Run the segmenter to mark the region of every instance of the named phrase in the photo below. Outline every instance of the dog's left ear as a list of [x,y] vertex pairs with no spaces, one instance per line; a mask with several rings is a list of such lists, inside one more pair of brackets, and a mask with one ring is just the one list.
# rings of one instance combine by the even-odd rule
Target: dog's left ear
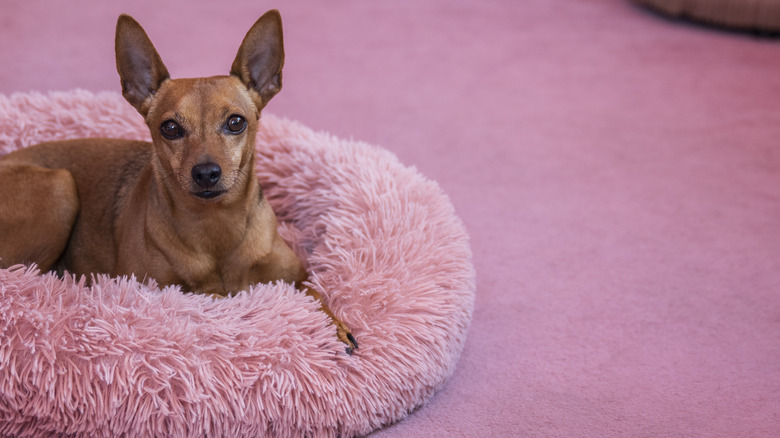
[[267,104],[269,100],[282,89],[282,69],[284,61],[284,54],[281,15],[277,10],[270,10],[258,19],[246,35],[239,49],[231,69],[231,75],[237,76],[249,89],[258,112]]

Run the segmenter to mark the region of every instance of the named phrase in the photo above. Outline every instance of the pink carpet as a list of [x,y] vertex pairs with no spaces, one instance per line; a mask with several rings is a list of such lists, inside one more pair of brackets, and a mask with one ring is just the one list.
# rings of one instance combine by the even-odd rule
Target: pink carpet
[[113,59],[113,29],[118,12],[130,12],[144,25],[174,77],[226,73],[245,30],[265,9],[280,7],[284,20],[287,51],[284,88],[266,111],[336,135],[383,146],[442,186],[469,231],[477,275],[477,297],[472,325],[456,371],[429,403],[375,437],[483,436],[606,437],[780,437],[780,53],[780,42],[663,20],[623,0],[434,1],[258,3],[238,0],[228,7],[217,2],[135,2],[123,9],[112,3],[78,0],[66,3],[6,2],[0,20],[0,92],[86,89],[119,90]]

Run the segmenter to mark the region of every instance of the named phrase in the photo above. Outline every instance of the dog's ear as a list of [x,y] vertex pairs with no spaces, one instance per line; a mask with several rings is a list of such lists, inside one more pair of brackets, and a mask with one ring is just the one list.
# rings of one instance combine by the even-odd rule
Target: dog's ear
[[258,112],[267,104],[269,100],[281,90],[282,84],[282,70],[284,59],[282,25],[280,13],[276,10],[270,10],[258,19],[246,35],[239,49],[231,69],[231,74],[240,78],[250,91]]
[[137,21],[127,14],[121,14],[118,19],[116,28],[115,49],[117,70],[120,76],[123,97],[145,117],[149,111],[150,99],[165,80],[169,78],[169,74],[160,57],[146,33]]

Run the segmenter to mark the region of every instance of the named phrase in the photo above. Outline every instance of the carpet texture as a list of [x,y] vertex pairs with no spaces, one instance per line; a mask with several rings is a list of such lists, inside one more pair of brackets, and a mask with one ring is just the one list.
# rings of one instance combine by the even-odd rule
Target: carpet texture
[[[216,300],[126,278],[113,279],[101,276],[88,288],[82,279],[60,278],[21,266],[0,271],[0,435],[45,436],[56,433],[85,436],[355,436],[402,418],[426,401],[453,371],[470,322],[474,296],[474,274],[466,232],[438,185],[399,163],[395,156],[383,149],[314,132],[299,124],[264,115],[257,145],[257,171],[266,196],[279,216],[281,233],[312,271],[311,284],[328,298],[332,310],[351,327],[361,347],[350,357],[314,301],[285,284],[258,285],[231,298]],[[0,97],[0,154],[51,139],[114,136],[144,140],[149,129],[119,94],[76,91],[44,95],[36,93]]]

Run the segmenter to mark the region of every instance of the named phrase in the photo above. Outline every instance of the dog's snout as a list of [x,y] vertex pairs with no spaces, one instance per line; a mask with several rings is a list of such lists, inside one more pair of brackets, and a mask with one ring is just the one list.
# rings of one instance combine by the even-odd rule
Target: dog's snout
[[221,169],[219,165],[215,163],[206,163],[195,165],[192,169],[192,177],[194,182],[200,187],[206,189],[213,187],[219,182],[221,175]]

